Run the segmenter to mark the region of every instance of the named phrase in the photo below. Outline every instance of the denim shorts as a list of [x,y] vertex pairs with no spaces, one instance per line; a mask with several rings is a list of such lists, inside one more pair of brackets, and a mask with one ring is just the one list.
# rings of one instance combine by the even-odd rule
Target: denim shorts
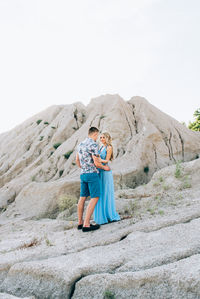
[[80,175],[81,184],[80,193],[80,197],[86,197],[90,196],[92,198],[100,197],[100,181],[98,173],[84,173]]

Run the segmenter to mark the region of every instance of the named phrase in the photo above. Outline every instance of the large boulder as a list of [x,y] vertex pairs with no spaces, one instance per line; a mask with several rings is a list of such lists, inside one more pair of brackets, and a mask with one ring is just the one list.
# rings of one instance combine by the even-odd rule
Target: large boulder
[[79,193],[79,170],[75,164],[76,147],[87,135],[89,126],[97,126],[101,132],[109,131],[113,139],[114,152],[115,160],[110,164],[113,171],[116,189],[125,188],[133,188],[149,181],[156,170],[175,163],[180,160],[189,161],[199,157],[200,151],[200,133],[191,131],[182,124],[159,110],[142,97],[134,97],[129,101],[124,101],[119,95],[105,95],[91,100],[90,104],[86,107],[79,102],[71,105],[53,106],[29,119],[9,132],[0,135],[0,209],[4,212],[6,208],[9,217],[16,215],[23,201],[32,202],[32,206],[39,202],[50,209],[49,214],[47,209],[38,215],[35,208],[35,216],[52,214],[63,185],[69,185],[71,181],[76,182],[76,191],[73,187],[73,195]]

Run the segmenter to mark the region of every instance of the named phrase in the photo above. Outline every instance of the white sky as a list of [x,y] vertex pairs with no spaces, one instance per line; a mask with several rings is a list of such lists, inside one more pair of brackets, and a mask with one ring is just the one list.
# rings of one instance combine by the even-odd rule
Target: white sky
[[77,101],[81,101],[86,104],[94,97],[109,93],[117,93],[127,100],[136,95],[144,96],[151,103],[178,120],[187,122],[193,119],[193,113],[200,105],[200,0],[195,0],[0,0],[0,132],[6,131],[49,106],[55,104],[68,104]]

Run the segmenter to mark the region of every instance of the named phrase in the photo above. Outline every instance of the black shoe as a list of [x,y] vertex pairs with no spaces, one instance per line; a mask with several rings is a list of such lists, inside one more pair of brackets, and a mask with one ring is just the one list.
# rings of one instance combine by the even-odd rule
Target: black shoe
[[81,224],[77,226],[77,229],[80,230],[83,228],[83,224]]
[[92,225],[94,224],[90,224],[90,227],[83,227],[82,230],[83,232],[87,232],[99,229],[100,227],[100,225],[98,224]]

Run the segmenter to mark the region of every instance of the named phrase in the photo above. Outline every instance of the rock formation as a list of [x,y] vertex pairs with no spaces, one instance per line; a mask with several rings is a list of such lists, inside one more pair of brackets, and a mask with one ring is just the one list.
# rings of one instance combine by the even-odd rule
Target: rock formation
[[[53,106],[29,119],[9,132],[0,135],[0,299],[25,298],[29,299],[44,298],[82,298],[168,298],[195,299],[200,298],[200,190],[199,186],[200,168],[200,133],[191,131],[171,117],[162,112],[140,97],[134,97],[127,102],[117,95],[106,95],[95,99],[86,107],[79,102],[72,105]],[[116,206],[122,221],[102,226],[97,232],[83,233],[76,229],[77,222],[76,205],[79,194],[79,170],[75,164],[76,146],[86,137],[89,126],[97,126],[101,132],[108,131],[112,135],[115,159],[111,164],[115,180],[116,194]]]
[[[128,103],[117,95],[107,95],[95,99],[86,107],[80,103],[64,106],[53,106],[26,121],[9,132],[0,135],[0,299],[25,298],[29,299],[44,298],[60,299],[67,298],[106,298],[168,298],[195,299],[200,298],[200,193],[199,183],[200,171],[200,133],[191,131],[171,117],[162,112],[140,97],[134,97]],[[79,171],[75,164],[75,153],[77,144],[87,136],[88,128],[93,125],[99,127],[101,131],[109,131],[113,138],[115,160],[111,164],[114,175],[116,190],[116,207],[121,217],[121,221],[101,226],[98,231],[85,233],[76,229],[77,222],[76,205],[79,193]]]
[[109,131],[113,139],[115,160],[111,165],[114,174],[116,189],[127,188],[132,188],[148,182],[156,170],[180,161],[189,161],[198,157],[200,152],[200,132],[193,132],[177,121],[159,110],[142,97],[134,97],[127,102],[117,95],[105,95],[92,100],[87,107],[78,102],[71,105],[53,106],[29,119],[9,132],[0,135],[0,208],[9,217],[23,216],[29,218],[34,217],[41,218],[46,216],[56,218],[59,198],[66,193],[78,197],[79,191],[79,171],[75,164],[75,157],[76,147],[87,135],[88,128],[95,125],[102,131]]
[[76,229],[76,221],[70,221],[47,219],[36,220],[10,219],[0,219],[0,292],[20,297],[43,298],[129,298],[179,298],[183,299],[194,298],[200,298],[200,279],[199,275],[200,267],[200,190],[199,186],[200,164],[200,158],[189,162],[185,162],[179,166],[171,165],[156,172],[148,184],[132,189],[118,190],[116,194],[117,208],[121,216],[122,221],[101,226],[100,230],[84,234]]

